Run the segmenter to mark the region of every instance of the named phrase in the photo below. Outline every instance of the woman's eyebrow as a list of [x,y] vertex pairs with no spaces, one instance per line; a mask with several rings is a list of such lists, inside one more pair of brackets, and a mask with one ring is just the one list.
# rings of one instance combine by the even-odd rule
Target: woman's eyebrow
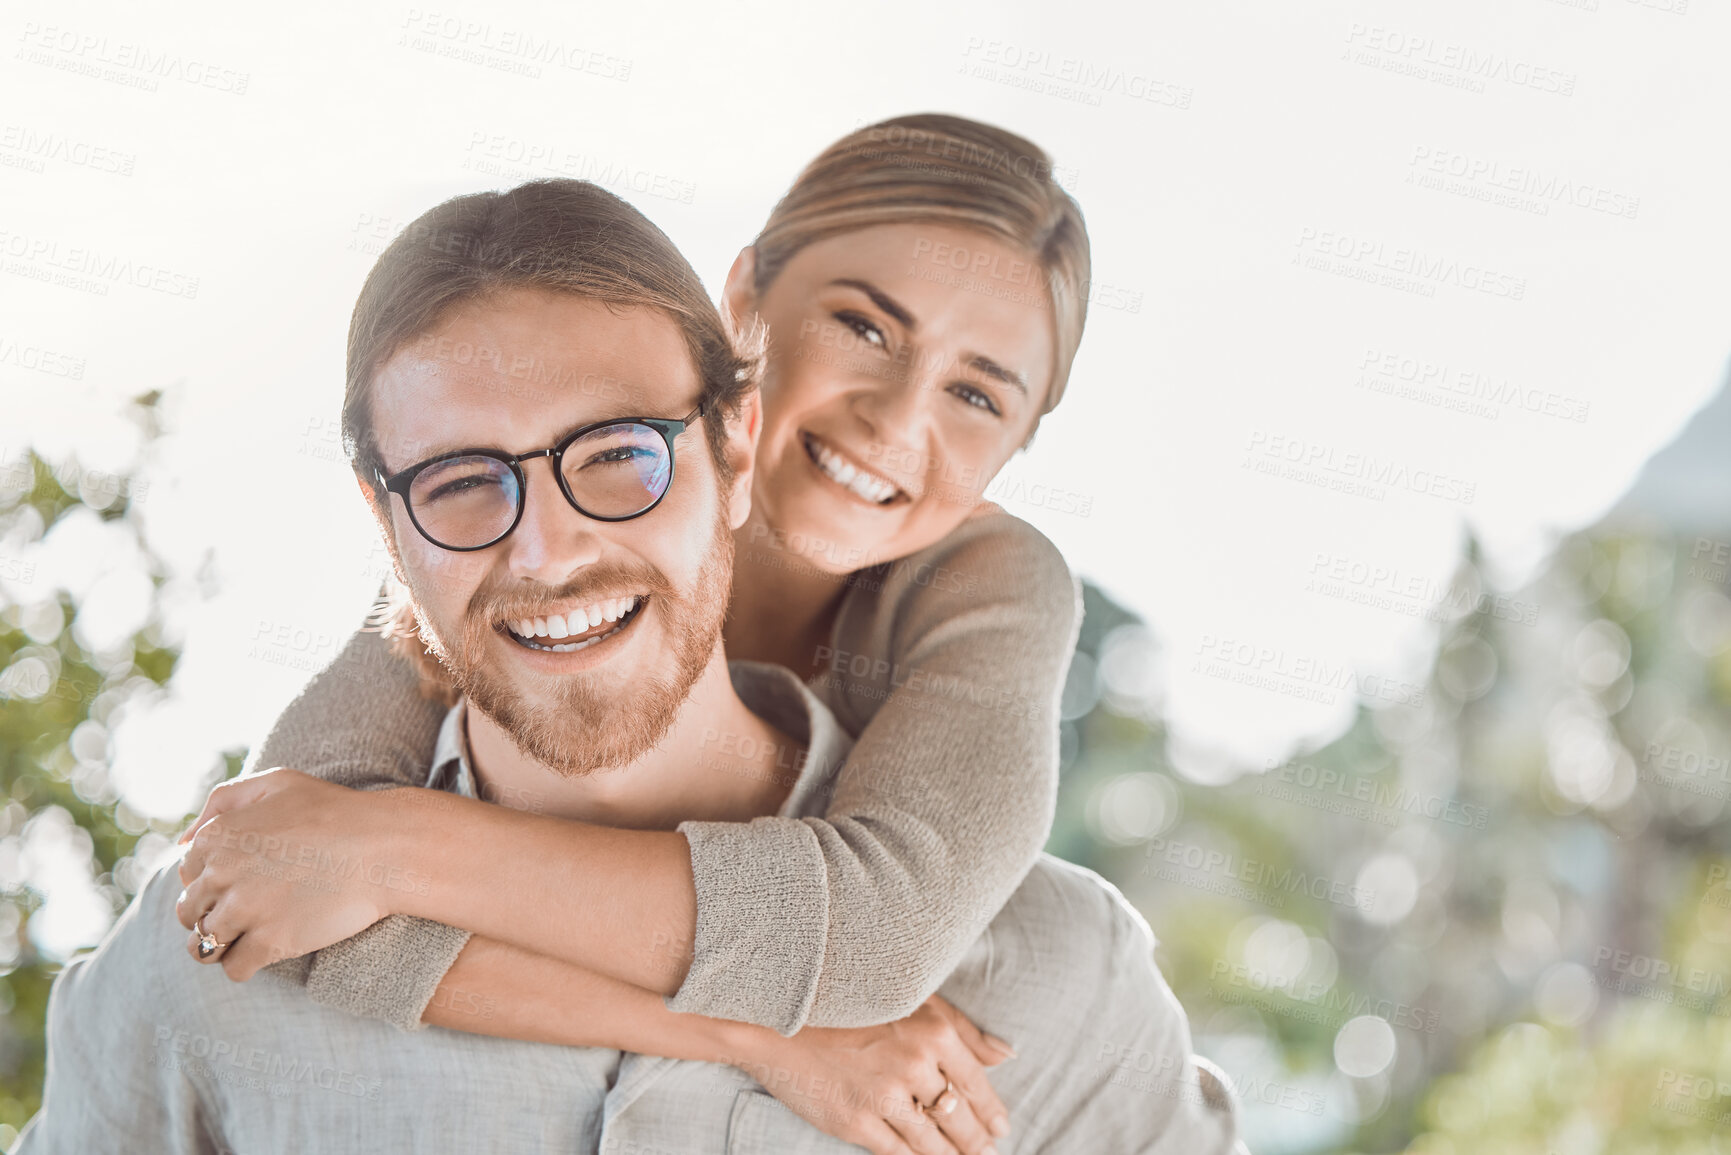
[[877,307],[910,331],[917,328],[917,321],[907,309],[876,286],[867,281],[856,279],[836,279],[829,285],[848,287],[858,290],[870,298]]
[[1016,388],[1025,395],[1029,392],[1024,377],[1021,373],[1007,369],[991,358],[982,354],[974,353],[964,358],[964,364],[989,377]]

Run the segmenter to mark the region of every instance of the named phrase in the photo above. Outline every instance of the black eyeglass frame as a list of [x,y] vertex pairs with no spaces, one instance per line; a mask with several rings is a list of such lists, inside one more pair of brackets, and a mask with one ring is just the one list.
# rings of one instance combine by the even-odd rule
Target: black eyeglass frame
[[[400,497],[411,522],[424,539],[440,548],[454,552],[474,552],[492,547],[510,535],[520,522],[526,507],[528,484],[521,463],[541,457],[550,457],[555,480],[568,503],[582,515],[601,522],[623,522],[643,516],[658,506],[674,485],[677,456],[673,442],[704,415],[705,403],[701,402],[685,418],[676,420],[646,417],[615,418],[589,424],[572,431],[552,447],[515,455],[497,449],[467,448],[444,453],[410,466],[388,477],[379,468],[374,471],[375,482],[387,493],[395,493]],[[668,484],[650,505],[634,513],[621,516],[603,516],[592,513],[581,506],[571,491],[562,467],[562,455],[577,440],[600,429],[622,425],[642,425],[653,429],[662,436],[668,451]],[[484,457],[501,462],[510,468],[518,484],[517,510],[510,525],[495,538],[480,546],[451,546],[434,538],[419,522],[410,495],[411,484],[422,471],[435,465],[461,457]]]

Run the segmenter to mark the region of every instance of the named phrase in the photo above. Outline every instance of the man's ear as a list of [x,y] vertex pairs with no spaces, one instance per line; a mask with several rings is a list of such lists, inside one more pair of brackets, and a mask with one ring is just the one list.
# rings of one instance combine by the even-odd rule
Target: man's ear
[[760,390],[753,388],[740,401],[736,412],[726,423],[727,434],[723,453],[734,475],[728,496],[730,527],[736,530],[745,523],[751,511],[751,495],[757,449],[762,431],[762,406]]
[[741,332],[749,331],[758,311],[756,284],[756,255],[754,246],[746,246],[739,253],[730,269],[723,289],[722,298],[728,314]]
[[358,487],[379,529],[381,537],[390,557],[393,571],[403,581],[403,569],[396,545],[390,511],[390,496],[387,491],[381,498],[370,483],[357,471],[355,475]]

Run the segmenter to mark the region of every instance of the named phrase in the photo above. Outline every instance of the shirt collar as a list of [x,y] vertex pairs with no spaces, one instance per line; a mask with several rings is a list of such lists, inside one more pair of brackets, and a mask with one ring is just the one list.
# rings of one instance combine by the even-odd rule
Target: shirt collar
[[469,754],[466,719],[466,699],[460,699],[446,714],[436,741],[433,761],[425,786],[430,789],[442,790],[468,797],[478,797],[478,792]]
[[[796,780],[777,816],[802,817],[820,814],[825,810],[830,785],[854,743],[831,712],[791,671],[778,665],[735,660],[728,667],[735,690],[746,707],[805,748]],[[448,711],[440,730],[426,787],[470,797],[480,797],[468,744],[466,699],[462,699]]]

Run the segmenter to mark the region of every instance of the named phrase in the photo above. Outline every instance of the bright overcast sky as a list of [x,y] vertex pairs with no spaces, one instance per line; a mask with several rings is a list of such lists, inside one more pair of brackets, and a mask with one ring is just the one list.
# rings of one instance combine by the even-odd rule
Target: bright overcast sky
[[[991,492],[1058,542],[1074,567],[1147,618],[1164,648],[1166,714],[1185,746],[1254,761],[1336,733],[1353,704],[1328,671],[1395,688],[1423,678],[1436,628],[1410,613],[1449,576],[1470,525],[1517,577],[1559,532],[1591,520],[1720,383],[1727,357],[1727,13],[1706,0],[1471,0],[1451,4],[1357,3],[1060,4],[684,5],[480,4],[445,7],[307,3],[262,13],[226,5],[10,4],[0,118],[0,437],[106,468],[127,463],[123,397],[166,389],[173,432],[150,464],[140,507],[152,545],[184,576],[209,560],[207,595],[176,610],[187,648],[175,699],[119,737],[127,790],[144,808],[177,813],[214,748],[257,743],[280,708],[358,623],[384,563],[335,437],[347,316],[373,257],[395,229],[446,196],[559,173],[609,180],[679,242],[712,289],[804,161],[844,131],[885,116],[936,109],[989,119],[1042,143],[1088,214],[1096,274],[1091,320],[1065,403]],[[30,600],[112,542],[70,533],[14,596]]]

